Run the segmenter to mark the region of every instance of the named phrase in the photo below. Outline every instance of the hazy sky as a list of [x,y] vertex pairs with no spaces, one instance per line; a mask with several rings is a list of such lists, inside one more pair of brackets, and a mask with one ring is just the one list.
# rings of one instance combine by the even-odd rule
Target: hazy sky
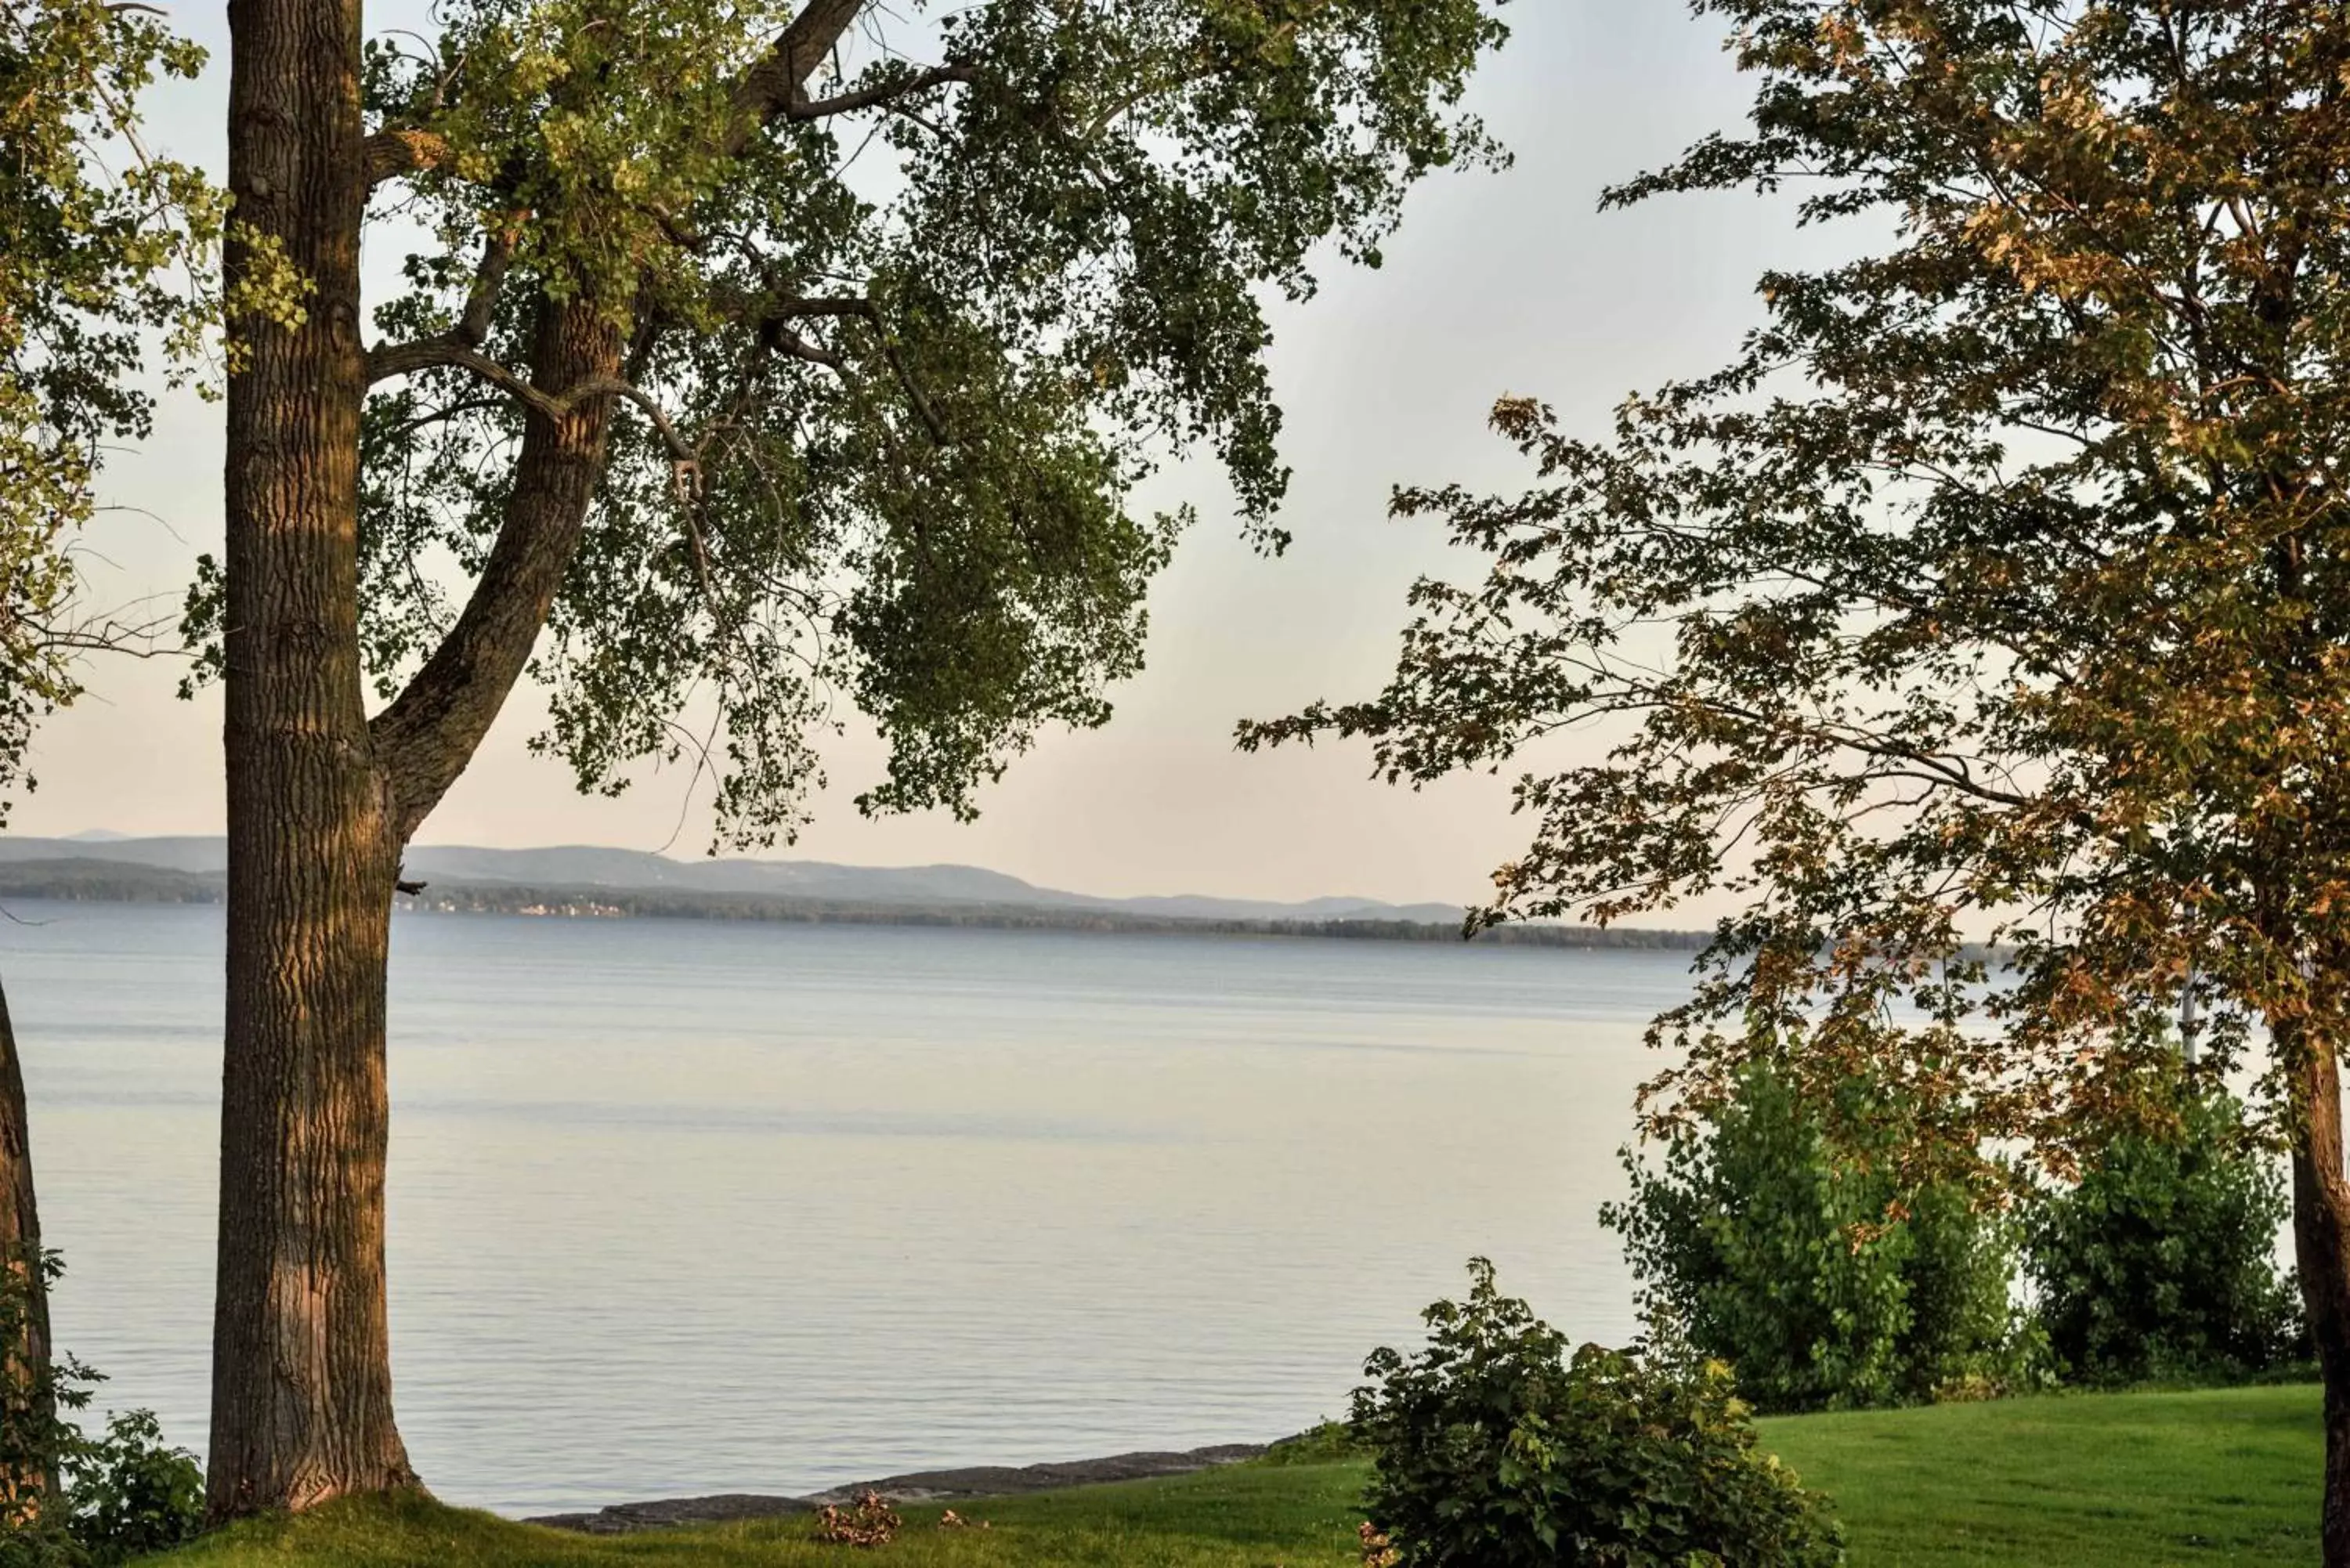
[[[1295,481],[1284,519],[1296,539],[1284,558],[1263,561],[1240,542],[1212,463],[1178,468],[1152,499],[1196,501],[1202,520],[1153,593],[1149,669],[1117,694],[1118,714],[1106,731],[1050,734],[983,798],[976,825],[934,815],[868,822],[848,803],[879,770],[878,748],[852,734],[828,758],[833,788],[791,855],[868,864],[968,861],[1059,887],[1107,894],[1194,891],[1280,898],[1347,892],[1399,899],[1471,899],[1523,839],[1500,780],[1470,779],[1418,795],[1371,782],[1360,746],[1241,757],[1229,742],[1236,718],[1275,716],[1315,697],[1367,694],[1389,669],[1407,586],[1417,574],[1474,569],[1443,547],[1438,524],[1387,521],[1386,495],[1399,482],[1519,487],[1523,467],[1483,426],[1484,410],[1504,391],[1548,398],[1572,423],[1594,424],[1629,389],[1719,363],[1757,312],[1752,284],[1761,267],[1808,247],[1775,206],[1745,197],[1682,198],[1600,215],[1597,192],[1738,117],[1748,94],[1722,55],[1718,26],[1666,0],[1516,0],[1506,12],[1516,36],[1473,88],[1473,104],[1518,156],[1507,173],[1439,176],[1417,192],[1380,272],[1326,269],[1319,297],[1275,315],[1274,369]],[[39,788],[15,814],[16,832],[212,833],[222,826],[218,695],[177,702],[175,665],[120,660],[93,669],[83,705],[49,722],[35,748]],[[707,813],[681,773],[649,775],[619,801],[580,797],[561,765],[525,754],[544,708],[530,691],[518,691],[468,773],[419,836],[425,843],[594,843],[697,854],[707,846]],[[105,598],[181,591],[194,556],[220,540],[218,410],[188,398],[166,404],[152,444],[109,471],[109,499],[126,505],[91,534],[92,574]],[[212,72],[160,106],[156,140],[218,167],[226,43],[218,6],[182,5],[176,19],[216,47]]]

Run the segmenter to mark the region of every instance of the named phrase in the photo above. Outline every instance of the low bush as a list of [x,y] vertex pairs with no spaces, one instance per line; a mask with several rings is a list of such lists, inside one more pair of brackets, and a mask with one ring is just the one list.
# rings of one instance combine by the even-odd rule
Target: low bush
[[82,1439],[68,1451],[65,1465],[69,1532],[95,1565],[113,1564],[168,1549],[192,1538],[201,1523],[204,1503],[203,1473],[192,1455],[165,1443],[153,1412],[141,1409],[110,1415],[103,1437]]
[[2182,1079],[2158,1086],[2149,1100],[2160,1114],[2154,1126],[2116,1136],[2086,1165],[2077,1184],[2040,1199],[2026,1212],[2026,1262],[2045,1339],[2066,1377],[2096,1385],[2165,1379],[2223,1381],[2254,1376],[2307,1353],[2297,1289],[2276,1262],[2275,1241],[2291,1210],[2277,1161],[2251,1135],[2238,1100],[2222,1090],[2191,1085]]
[[1843,1561],[1839,1534],[1824,1504],[1773,1458],[1757,1449],[1746,1406],[1735,1397],[1728,1367],[1670,1347],[1574,1350],[1521,1301],[1500,1295],[1490,1262],[1472,1261],[1467,1302],[1440,1302],[1425,1311],[1430,1343],[1413,1356],[1381,1348],[1365,1365],[1371,1382],[1354,1395],[1353,1426],[1374,1457],[1374,1479],[1366,1500],[1372,1527],[1401,1568],[1560,1568],[1570,1563],[1634,1568],[1819,1568]]
[[[2033,1377],[2035,1346],[2011,1303],[2019,1241],[2013,1220],[1986,1210],[1957,1184],[1904,1184],[1892,1172],[1893,1161],[1833,1147],[1819,1116],[1766,1060],[1746,1069],[1732,1097],[1709,1119],[1669,1139],[1657,1166],[1626,1151],[1630,1198],[1602,1208],[1602,1221],[1621,1234],[1649,1319],[1673,1324],[1700,1353],[1731,1364],[1742,1396],[1766,1413],[1884,1406],[1999,1393]],[[1855,1127],[1886,1123],[1879,1107],[1843,1118]]]
[[[152,1412],[137,1410],[111,1415],[102,1437],[86,1436],[70,1414],[88,1407],[102,1376],[68,1355],[46,1358],[0,1354],[0,1476],[8,1481],[5,1511],[0,1511],[0,1568],[105,1568],[180,1544],[195,1535],[203,1516],[203,1475],[192,1455],[166,1444]],[[24,1346],[39,1309],[34,1281],[47,1290],[63,1269],[54,1251],[0,1261],[0,1346]]]

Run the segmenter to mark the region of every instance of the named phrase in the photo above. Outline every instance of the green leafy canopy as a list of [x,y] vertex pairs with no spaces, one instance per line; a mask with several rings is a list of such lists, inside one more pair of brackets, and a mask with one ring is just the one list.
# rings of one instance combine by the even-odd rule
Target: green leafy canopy
[[[1644,1314],[1734,1369],[1740,1395],[1764,1412],[1843,1408],[1987,1396],[2032,1385],[2036,1348],[2011,1304],[2019,1237],[2012,1219],[1980,1210],[1961,1184],[1900,1182],[1893,1137],[1860,1154],[1828,1143],[1821,1116],[1788,1091],[1783,1065],[1768,1058],[1749,1064],[1704,1127],[1678,1127],[1653,1161],[1624,1151],[1628,1196],[1601,1208],[1601,1221],[1622,1237]],[[1898,1107],[1847,1107],[1846,1120],[1883,1124]],[[1867,1096],[1867,1085],[1853,1082],[1840,1098]],[[2274,1225],[2249,1243],[2272,1244]]]
[[[2062,1172],[2097,1127],[2166,1115],[2142,1090],[2178,1049],[2169,1021],[2195,992],[2209,1070],[2264,1038],[2286,1103],[2329,1092],[2285,1073],[2332,1061],[2350,1027],[2350,547],[2342,466],[2350,407],[2350,17],[2334,5],[1706,0],[1757,86],[1749,124],[1611,193],[1611,204],[1705,191],[1790,192],[1806,221],[1848,231],[1854,260],[1760,279],[1764,320],[1721,370],[1626,400],[1610,432],[1577,437],[1534,400],[1504,400],[1494,421],[1540,467],[1540,487],[1515,497],[1410,490],[1397,509],[1440,515],[1492,567],[1480,584],[1421,583],[1395,679],[1375,700],[1243,729],[1246,744],[1337,732],[1369,735],[1391,780],[1525,763],[1516,797],[1535,826],[1529,853],[1500,870],[1494,915],[1635,917],[1701,894],[1731,901],[1696,999],[1658,1028],[1690,1054],[1657,1088],[1691,1108],[1720,1103],[1757,1040],[1786,1039],[1818,1102],[1864,1070],[1925,1113],[1909,1147],[1968,1156],[1984,1137],[2020,1138]],[[1545,738],[1596,723],[1600,742],[1556,767]]]
[[[569,760],[582,787],[618,791],[648,757],[712,766],[723,840],[763,844],[796,828],[825,730],[853,702],[889,743],[888,778],[859,799],[865,809],[972,808],[972,793],[1048,723],[1101,723],[1107,686],[1140,665],[1146,590],[1185,519],[1137,514],[1134,487],[1167,453],[1201,445],[1219,458],[1253,536],[1278,548],[1279,419],[1265,373],[1265,296],[1310,295],[1318,246],[1374,265],[1409,184],[1431,169],[1501,158],[1461,99],[1474,63],[1505,34],[1480,0],[1005,0],[899,15],[835,0],[790,6],[767,0],[449,0],[431,38],[386,35],[369,49],[369,151],[398,165],[374,212],[411,241],[404,293],[375,308],[360,525],[363,648],[380,693],[399,691],[458,617],[446,584],[484,572],[516,492],[515,460],[530,423],[575,407],[529,369],[560,306],[591,306],[621,366],[594,394],[619,400],[580,542],[552,605],[534,670],[551,687],[553,722],[537,744]],[[787,103],[762,99],[764,74],[795,67],[794,36],[847,6],[857,25]],[[191,632],[217,637],[217,580],[192,601]]]
[[0,12],[0,787],[25,782],[24,752],[36,720],[78,695],[78,655],[137,635],[138,628],[78,614],[74,539],[98,507],[96,479],[109,443],[147,434],[152,402],[137,379],[146,347],[159,339],[183,370],[213,318],[201,285],[225,206],[196,169],[148,152],[137,134],[140,95],[160,76],[192,76],[204,57],[144,8],[88,0],[28,0]]

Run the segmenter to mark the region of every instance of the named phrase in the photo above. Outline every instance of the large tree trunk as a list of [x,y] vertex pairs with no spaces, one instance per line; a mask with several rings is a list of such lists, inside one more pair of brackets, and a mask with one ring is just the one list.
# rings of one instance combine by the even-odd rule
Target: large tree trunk
[[[387,1126],[385,1005],[390,913],[400,848],[465,766],[520,674],[575,551],[603,468],[613,398],[604,389],[529,417],[499,534],[460,619],[400,697],[369,722],[358,634],[359,427],[366,380],[357,258],[370,168],[359,110],[360,0],[231,0],[230,182],[236,212],[309,285],[306,322],[291,328],[252,313],[234,324],[249,354],[228,385],[226,744],[229,817],[228,977],[209,1502],[213,1517],[308,1506],[342,1494],[415,1484],[392,1418],[383,1247]],[[542,302],[529,384],[552,397],[613,377],[623,362],[619,314],[579,297]],[[868,0],[810,0],[736,96],[743,113],[728,151],[779,113]],[[256,275],[254,242],[236,234],[227,255],[232,282]]]
[[[226,765],[229,841],[226,1020],[209,1501],[213,1516],[308,1506],[341,1494],[413,1483],[392,1414],[383,1246],[387,1127],[384,974],[398,849],[368,730],[357,631],[358,428],[364,389],[358,263],[365,187],[359,84],[361,30],[359,0],[233,0],[229,175],[239,220],[272,239],[309,286],[306,322],[291,329],[251,314],[234,324],[250,357],[230,379],[227,402]],[[255,248],[230,251],[231,277],[254,275]]]
[[[50,1368],[49,1321],[39,1225],[29,1147],[28,1116],[22,1070],[4,992],[0,992],[0,1261],[26,1292],[20,1329],[14,1343],[0,1348],[9,1365],[11,1397],[4,1417],[27,1431],[46,1434],[55,1426],[56,1407]],[[46,1462],[11,1474],[0,1474],[0,1510],[14,1521],[41,1508],[56,1478]]]
[[2303,1045],[2288,1055],[2293,1077],[2293,1229],[2297,1266],[2310,1330],[2317,1351],[2323,1380],[2325,1445],[2322,1536],[2324,1568],[2350,1568],[2350,1179],[2345,1173],[2341,1090],[2338,1064],[2329,1044]]

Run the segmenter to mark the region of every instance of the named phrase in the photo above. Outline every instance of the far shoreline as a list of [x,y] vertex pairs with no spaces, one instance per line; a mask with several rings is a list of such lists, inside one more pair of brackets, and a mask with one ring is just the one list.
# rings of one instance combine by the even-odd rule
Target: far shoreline
[[[653,919],[781,924],[1082,932],[1146,936],[1204,936],[1464,943],[1461,924],[1367,918],[1318,919],[1160,916],[1092,908],[975,902],[888,903],[657,888],[442,880],[395,898],[399,910],[423,915],[485,914],[561,919]],[[0,902],[12,898],[66,903],[217,905],[224,899],[224,876],[90,858],[0,863]],[[1710,932],[1630,928],[1506,923],[1484,929],[1467,940],[1471,945],[1526,947],[1566,950],[1698,951],[1713,939]]]

